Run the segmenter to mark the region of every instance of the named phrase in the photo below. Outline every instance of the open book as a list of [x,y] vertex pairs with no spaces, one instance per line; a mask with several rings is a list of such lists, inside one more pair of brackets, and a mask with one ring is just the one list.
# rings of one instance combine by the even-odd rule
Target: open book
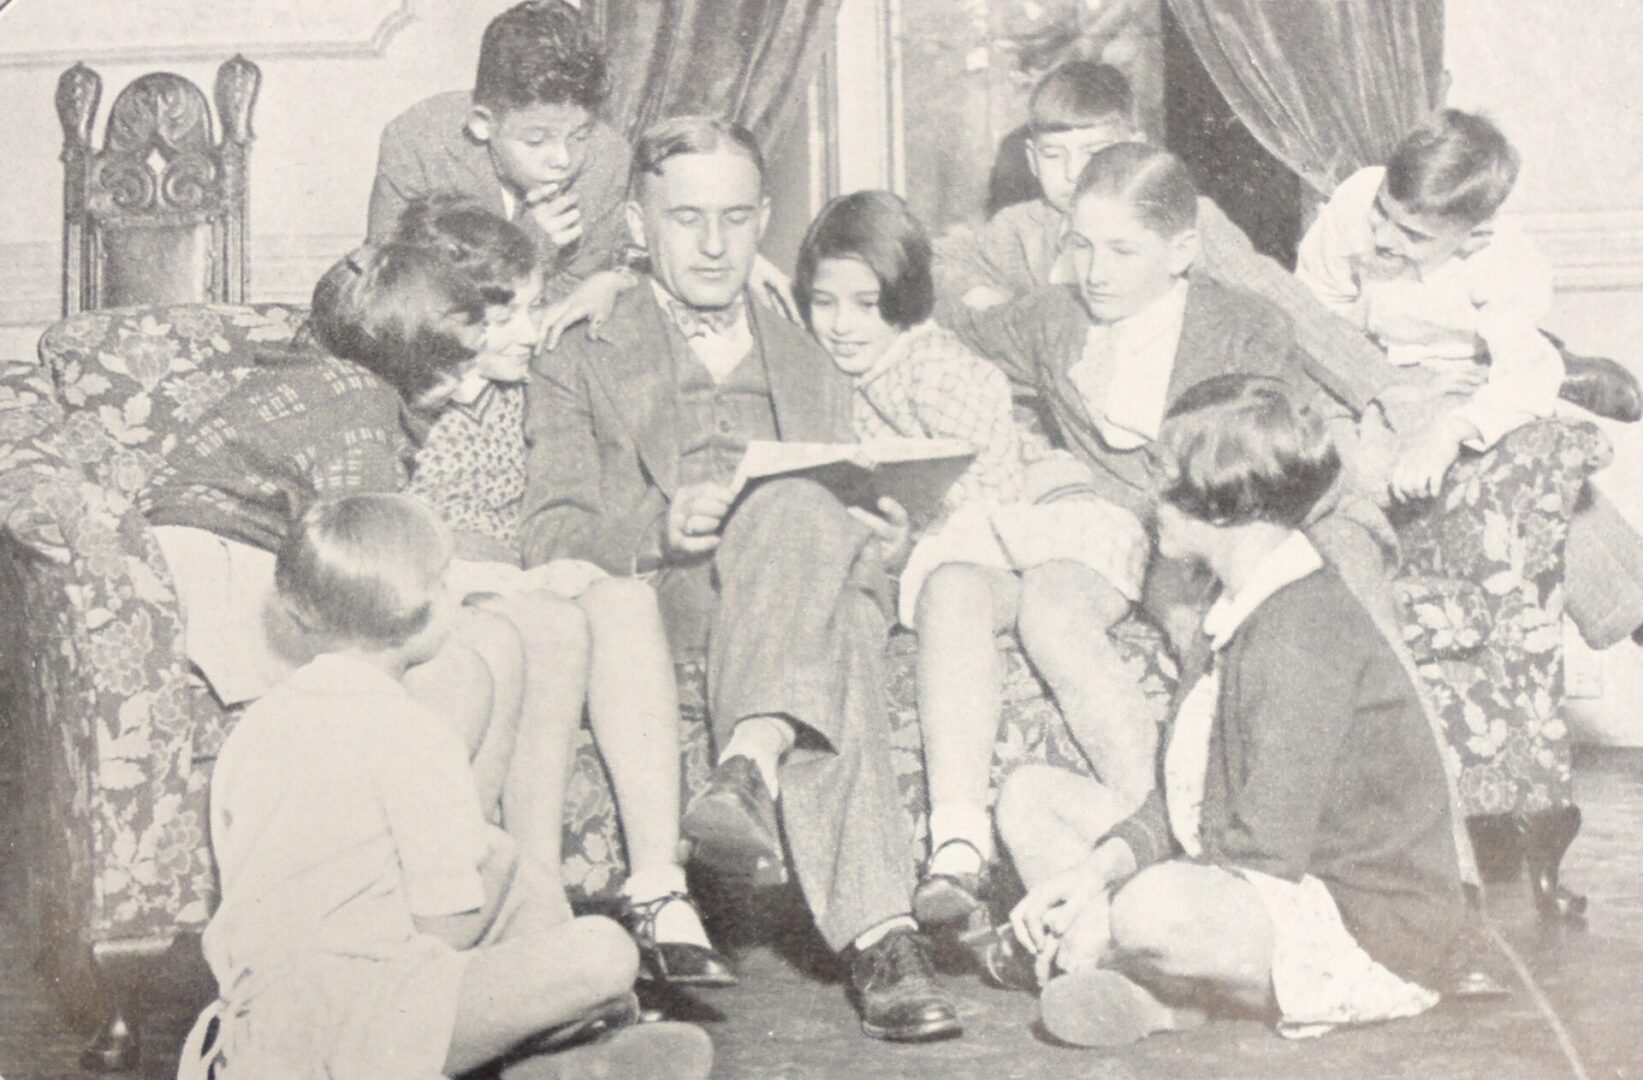
[[964,442],[951,439],[886,438],[857,444],[751,441],[730,485],[734,499],[740,499],[747,489],[764,479],[779,476],[803,476],[827,487],[847,504],[873,509],[880,497],[892,498],[906,509],[916,530],[939,516],[946,495],[974,458],[976,452]]

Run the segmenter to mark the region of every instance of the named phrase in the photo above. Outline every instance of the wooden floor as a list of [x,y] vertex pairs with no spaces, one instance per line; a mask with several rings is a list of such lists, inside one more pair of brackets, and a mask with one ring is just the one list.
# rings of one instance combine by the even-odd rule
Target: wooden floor
[[[1032,998],[985,988],[970,976],[955,973],[947,982],[960,1000],[967,1032],[962,1040],[925,1046],[891,1046],[861,1037],[830,958],[819,949],[792,897],[768,896],[756,907],[721,903],[718,910],[734,909],[733,924],[717,930],[737,950],[744,977],[740,988],[671,1002],[675,1010],[706,1025],[717,1047],[719,1076],[752,1078],[895,1077],[966,1080],[1077,1076],[1114,1080],[1187,1080],[1232,1077],[1299,1078],[1427,1077],[1463,1080],[1526,1077],[1636,1078],[1643,1053],[1643,750],[1584,753],[1578,765],[1577,794],[1588,821],[1567,862],[1565,878],[1592,897],[1588,930],[1548,932],[1531,916],[1521,886],[1498,886],[1489,893],[1492,919],[1532,974],[1533,989],[1520,985],[1505,1002],[1441,1005],[1426,1017],[1293,1043],[1252,1022],[1216,1022],[1196,1032],[1158,1038],[1118,1052],[1102,1053],[1052,1046],[1035,1030]],[[75,1062],[85,1031],[66,1020],[41,979],[30,969],[31,947],[0,914],[0,1077],[9,1080],[82,1076]],[[191,942],[174,955],[149,996],[143,1077],[174,1077],[177,1049],[193,1012],[213,991]]]

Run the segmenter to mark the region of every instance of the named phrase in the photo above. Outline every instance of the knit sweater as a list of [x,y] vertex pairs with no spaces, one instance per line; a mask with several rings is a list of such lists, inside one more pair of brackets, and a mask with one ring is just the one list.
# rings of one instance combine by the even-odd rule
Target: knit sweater
[[[1278,590],[1247,617],[1220,655],[1220,687],[1199,827],[1204,861],[1232,869],[1247,868],[1292,881],[1311,874],[1328,888],[1349,931],[1372,957],[1399,975],[1427,986],[1441,985],[1464,914],[1443,766],[1413,686],[1391,648],[1335,571],[1326,568]],[[1108,834],[1127,843],[1140,867],[1177,855],[1162,792],[1155,790],[1141,808]]]

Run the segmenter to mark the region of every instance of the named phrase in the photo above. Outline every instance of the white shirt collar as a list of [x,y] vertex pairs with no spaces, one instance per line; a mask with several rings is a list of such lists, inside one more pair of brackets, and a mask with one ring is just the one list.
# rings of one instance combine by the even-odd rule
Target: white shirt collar
[[403,685],[386,671],[349,654],[332,652],[321,654],[291,674],[289,681],[295,688],[315,693],[352,695],[359,694],[404,693]]
[[1082,359],[1067,370],[1104,440],[1118,450],[1134,449],[1156,438],[1165,414],[1183,324],[1189,286],[1184,278],[1173,285],[1169,291],[1134,314],[1110,324],[1092,324],[1086,334]]
[[1242,589],[1233,595],[1223,591],[1209,608],[1203,620],[1203,627],[1214,649],[1219,650],[1226,646],[1243,623],[1271,596],[1286,586],[1310,575],[1324,566],[1323,559],[1305,535],[1294,530],[1264,557]]

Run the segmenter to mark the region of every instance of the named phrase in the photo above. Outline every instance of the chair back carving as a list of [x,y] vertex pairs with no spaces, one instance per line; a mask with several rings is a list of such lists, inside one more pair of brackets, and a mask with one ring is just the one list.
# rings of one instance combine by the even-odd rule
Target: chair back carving
[[63,162],[65,166],[63,308],[65,317],[85,309],[143,304],[197,302],[243,303],[248,285],[247,231],[248,221],[247,160],[252,137],[251,115],[262,74],[255,64],[238,54],[219,67],[215,87],[216,108],[223,134],[216,137],[206,95],[191,81],[171,73],[151,73],[132,82],[116,98],[109,114],[102,148],[93,148],[92,135],[103,83],[98,75],[81,63],[65,71],[58,82],[56,106],[64,134]]

